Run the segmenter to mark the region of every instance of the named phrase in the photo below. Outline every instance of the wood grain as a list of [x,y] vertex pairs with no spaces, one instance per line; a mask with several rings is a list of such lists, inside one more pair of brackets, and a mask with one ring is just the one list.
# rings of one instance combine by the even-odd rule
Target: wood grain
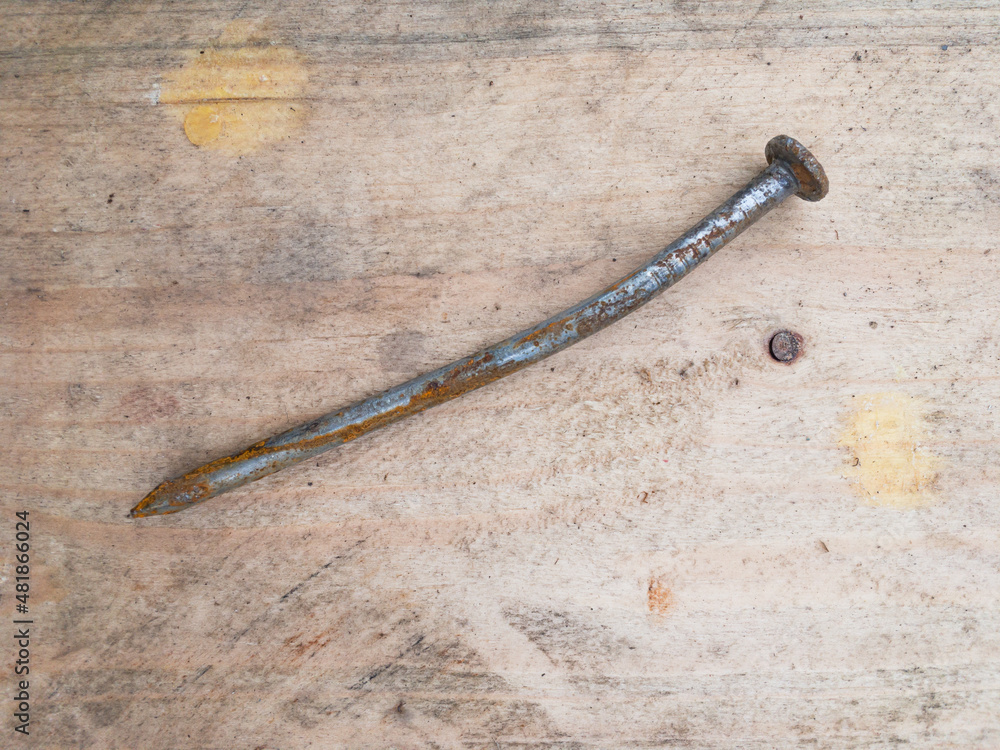
[[[1000,396],[998,310],[1000,5],[996,3],[526,3],[57,3],[0,3],[0,254],[0,506],[3,512],[0,617],[13,618],[13,512],[29,510],[32,524],[32,746],[58,748],[555,747],[1000,747],[1000,517],[995,407]],[[832,191],[822,203],[789,202],[683,283],[624,322],[535,368],[180,515],[130,522],[126,511],[160,480],[485,346],[590,294],[660,248],[761,168],[766,139],[781,132],[804,141],[828,170]],[[789,367],[770,360],[765,342],[780,327],[803,335],[805,354]],[[13,647],[3,647],[4,681],[13,690]],[[883,502],[880,488],[902,492],[915,502]]]

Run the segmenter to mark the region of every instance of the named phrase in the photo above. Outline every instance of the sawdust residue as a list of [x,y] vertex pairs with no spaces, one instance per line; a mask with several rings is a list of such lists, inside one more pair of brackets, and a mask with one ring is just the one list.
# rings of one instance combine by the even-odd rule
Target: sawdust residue
[[897,391],[859,395],[839,444],[849,449],[852,455],[844,476],[855,480],[855,486],[863,501],[870,505],[903,509],[916,508],[930,504],[935,498],[933,487],[938,475],[941,461],[926,444],[930,436],[924,404],[918,399]]

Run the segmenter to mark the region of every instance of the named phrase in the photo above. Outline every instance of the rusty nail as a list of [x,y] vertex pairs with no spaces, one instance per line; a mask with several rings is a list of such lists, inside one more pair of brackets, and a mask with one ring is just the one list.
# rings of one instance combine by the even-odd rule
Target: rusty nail
[[826,195],[829,183],[821,166],[805,147],[790,137],[778,136],[769,141],[765,150],[768,166],[728,200],[642,266],[604,290],[537,325],[466,358],[273,437],[261,441],[236,454],[219,459],[156,487],[129,513],[133,518],[170,514],[300,462],[371,431],[474,390],[543,359],[612,324],[661,293],[791,195],[815,202]]
[[800,335],[791,331],[786,330],[782,330],[775,333],[771,338],[769,342],[769,350],[771,355],[776,361],[784,363],[789,363],[795,360],[801,353],[803,341]]

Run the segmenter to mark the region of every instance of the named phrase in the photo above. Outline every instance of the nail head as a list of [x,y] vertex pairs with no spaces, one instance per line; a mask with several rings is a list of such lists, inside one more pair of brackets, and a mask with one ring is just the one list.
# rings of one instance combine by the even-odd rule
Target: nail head
[[807,201],[818,201],[827,195],[829,188],[828,179],[823,168],[809,150],[795,139],[785,135],[779,135],[770,140],[765,149],[765,155],[769,164],[776,160],[783,162],[791,170],[800,185],[797,195]]
[[771,338],[769,342],[769,353],[776,362],[789,363],[800,357],[803,341],[800,335],[788,330],[782,330],[775,333]]

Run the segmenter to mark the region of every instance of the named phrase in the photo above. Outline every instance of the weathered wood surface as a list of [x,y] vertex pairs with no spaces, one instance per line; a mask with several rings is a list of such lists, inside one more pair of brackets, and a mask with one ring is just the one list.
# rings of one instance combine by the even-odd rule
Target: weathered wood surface
[[[581,747],[1000,746],[1000,566],[997,444],[1000,192],[998,3],[889,2],[867,6],[832,0],[818,3],[139,3],[3,3],[0,57],[0,289],[0,431],[4,622],[13,619],[13,512],[31,511],[32,737],[15,737],[6,697],[1,744],[90,748]],[[132,523],[126,511],[160,480],[486,345],[591,293],[658,249],[762,167],[765,140],[785,131],[812,147],[831,177],[831,195],[821,203],[789,202],[686,281],[620,325],[531,370],[181,515]],[[801,333],[807,352],[790,367],[769,360],[763,342],[778,327]],[[12,694],[13,645],[3,641],[4,695]]]

